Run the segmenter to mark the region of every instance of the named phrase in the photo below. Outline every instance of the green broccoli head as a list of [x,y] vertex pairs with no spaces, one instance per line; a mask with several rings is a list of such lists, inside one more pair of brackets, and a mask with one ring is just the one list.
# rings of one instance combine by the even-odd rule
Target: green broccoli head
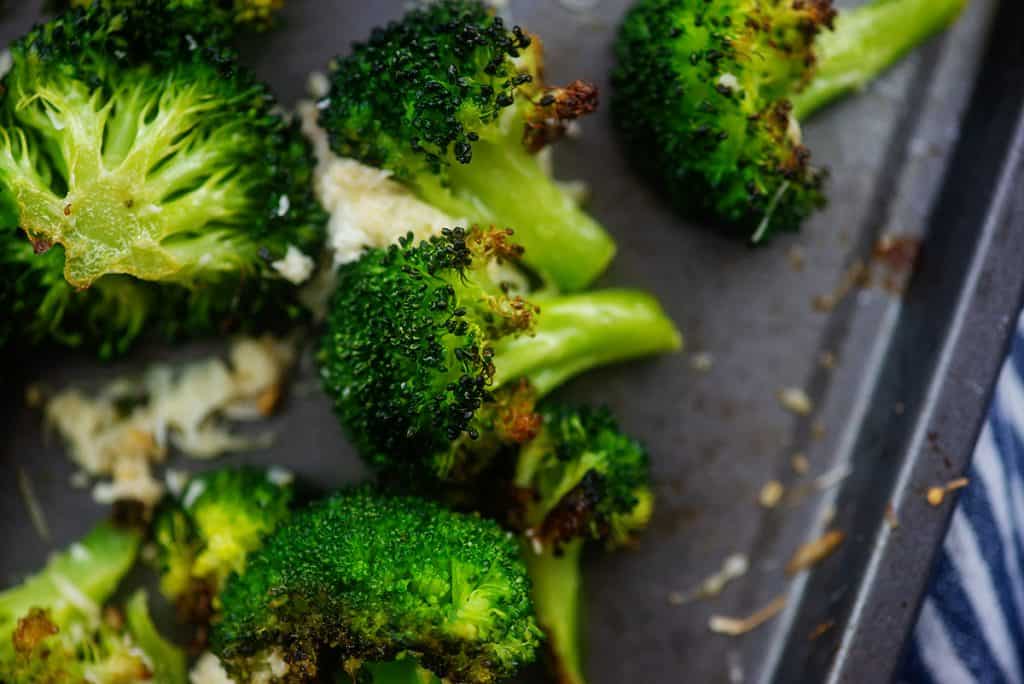
[[103,608],[135,561],[140,542],[138,533],[101,524],[79,542],[53,557],[43,570],[0,595],[0,681],[16,684],[57,684],[61,682],[95,682],[99,684],[123,684],[145,680],[160,684],[185,684],[185,655],[160,637],[149,618],[144,595],[138,595],[128,603],[126,615]]
[[[293,320],[301,314],[293,288],[272,265],[294,249],[309,256],[319,250],[323,216],[311,190],[312,157],[299,132],[276,114],[269,90],[237,66],[228,50],[203,48],[173,30],[172,12],[157,2],[152,10],[140,7],[114,11],[99,7],[71,11],[31,32],[12,47],[13,67],[5,78],[0,108],[0,199],[5,259],[16,276],[0,295],[26,319],[19,326],[39,334],[50,330],[62,342],[119,340],[122,348],[152,320],[164,320],[165,333],[197,333]],[[77,296],[96,287],[99,293]]]
[[429,478],[465,480],[479,473],[502,446],[529,440],[537,426],[533,400],[573,375],[599,364],[676,349],[680,335],[653,299],[637,292],[612,291],[566,296],[541,296],[533,302],[510,288],[491,267],[518,261],[521,251],[507,231],[456,228],[415,245],[410,235],[392,248],[367,251],[358,261],[341,267],[320,356],[324,386],[335,402],[337,413],[362,455],[378,470],[407,471]]
[[244,571],[248,554],[260,547],[264,539],[289,516],[294,494],[290,479],[278,477],[278,471],[248,467],[219,469],[199,474],[191,478],[178,499],[163,504],[154,521],[154,537],[158,547],[161,571],[161,590],[170,599],[175,601],[184,617],[190,621],[202,623],[208,620],[215,606],[214,599],[231,573]]
[[810,79],[815,65],[814,40],[820,29],[830,26],[834,15],[830,0],[752,2],[748,0],[640,0],[626,16],[616,44],[618,65],[613,74],[612,114],[629,157],[680,209],[736,228],[759,240],[772,232],[797,229],[801,221],[823,204],[823,173],[809,164],[810,152],[801,142],[800,129],[787,98]]
[[[271,681],[292,681],[345,667],[351,670],[361,661],[378,662],[404,657],[414,659],[439,676],[462,682],[493,682],[509,676],[534,657],[540,637],[533,617],[529,582],[514,539],[493,522],[453,512],[425,499],[385,496],[363,487],[338,494],[296,514],[279,528],[250,559],[245,573],[231,577],[220,597],[224,615],[214,626],[211,645],[234,678],[246,681],[269,666],[277,672]],[[333,663],[322,662],[330,653]]]
[[[136,7],[165,7],[174,12],[175,25],[191,31],[206,43],[213,37],[221,38],[232,37],[235,29],[242,26],[255,28],[259,30],[266,29],[274,24],[277,12],[283,7],[284,0],[99,0],[106,8],[125,9]],[[84,8],[97,4],[97,0],[50,0],[46,5],[48,11],[59,12],[74,8]]]
[[619,64],[611,76],[615,91],[611,111],[627,152],[638,168],[681,209],[752,236],[755,242],[775,232],[798,229],[800,222],[823,204],[823,172],[809,165],[810,153],[802,144],[799,121],[837,98],[859,90],[919,43],[948,26],[960,13],[967,0],[873,0],[837,16],[830,0],[640,0],[627,15],[615,46]]
[[643,445],[623,432],[608,409],[546,403],[541,410],[543,425],[536,439],[522,446],[514,481],[524,504],[521,523],[533,545],[556,548],[575,539],[596,539],[614,547],[628,542],[636,531],[646,526],[651,514],[653,499],[650,487],[649,456]]
[[352,53],[333,64],[332,89],[320,118],[336,153],[390,171],[426,201],[456,219],[474,224],[515,227],[527,252],[526,263],[565,289],[581,289],[602,272],[615,251],[611,239],[547,175],[532,155],[563,134],[569,122],[596,109],[597,95],[594,86],[580,80],[564,88],[550,88],[542,82],[541,43],[518,27],[509,28],[478,0],[444,0],[409,11],[401,20],[375,30],[367,42],[355,45]]

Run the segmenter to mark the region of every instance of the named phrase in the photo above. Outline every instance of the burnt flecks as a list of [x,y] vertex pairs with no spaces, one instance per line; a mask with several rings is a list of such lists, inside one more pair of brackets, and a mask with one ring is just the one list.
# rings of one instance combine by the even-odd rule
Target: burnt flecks
[[578,485],[559,501],[558,505],[547,515],[541,525],[537,535],[542,542],[556,547],[574,538],[588,536],[590,526],[596,523],[595,517],[597,509],[603,495],[602,477],[593,471],[589,471],[583,478]]
[[562,88],[553,88],[546,91],[536,102],[536,106],[528,118],[524,132],[524,144],[530,152],[537,152],[564,136],[570,122],[597,110],[599,103],[599,94],[595,84],[582,80],[577,80]]

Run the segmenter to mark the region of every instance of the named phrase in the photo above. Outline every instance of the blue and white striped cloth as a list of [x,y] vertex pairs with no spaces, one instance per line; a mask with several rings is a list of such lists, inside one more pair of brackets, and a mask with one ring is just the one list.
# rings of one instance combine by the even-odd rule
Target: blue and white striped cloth
[[1002,368],[993,402],[975,450],[969,484],[961,496],[940,555],[900,679],[908,684],[1024,684],[1024,316],[1020,317],[1009,357]]

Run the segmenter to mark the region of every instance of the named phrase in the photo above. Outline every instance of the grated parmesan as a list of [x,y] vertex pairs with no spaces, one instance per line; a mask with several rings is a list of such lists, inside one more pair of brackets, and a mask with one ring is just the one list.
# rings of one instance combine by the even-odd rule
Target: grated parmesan
[[198,659],[189,674],[190,684],[235,684],[233,680],[228,676],[217,656],[209,652],[205,652]]
[[[210,458],[229,452],[267,446],[270,436],[247,437],[236,434],[225,424],[227,420],[254,420],[271,414],[280,398],[285,375],[296,355],[291,344],[268,338],[257,339],[243,338],[233,343],[227,360],[212,358],[179,365],[155,364],[140,376],[115,379],[93,397],[77,388],[69,388],[52,397],[43,408],[46,420],[65,440],[72,461],[91,477],[105,479],[94,486],[93,498],[102,504],[127,499],[154,506],[167,487],[153,475],[152,466],[165,460],[171,446],[194,458]],[[119,408],[128,402],[134,407],[127,411]],[[173,487],[175,475],[167,476]]]
[[[295,285],[300,285],[309,280],[315,268],[315,261],[293,245],[289,245],[284,258],[273,262],[271,266],[287,280]],[[281,200],[288,200],[285,196]]]
[[417,198],[412,191],[392,178],[389,172],[366,165],[352,159],[339,157],[331,151],[326,133],[317,123],[318,109],[313,102],[305,101],[298,106],[303,131],[312,143],[318,159],[313,185],[318,199],[330,215],[328,226],[328,245],[332,252],[335,266],[356,260],[367,247],[387,247],[409,232],[422,239],[439,234],[442,228],[465,224],[465,220],[449,216]]

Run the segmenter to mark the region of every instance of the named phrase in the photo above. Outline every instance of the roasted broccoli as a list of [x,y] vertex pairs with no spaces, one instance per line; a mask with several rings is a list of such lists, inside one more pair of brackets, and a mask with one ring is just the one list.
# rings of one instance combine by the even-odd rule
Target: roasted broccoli
[[443,0],[408,12],[401,20],[374,31],[367,42],[355,46],[352,54],[332,65],[332,87],[320,119],[336,153],[388,171],[411,188],[424,200],[458,221],[501,228],[514,227],[527,251],[526,264],[564,290],[579,290],[594,280],[605,268],[616,250],[611,239],[546,173],[534,155],[564,133],[569,122],[596,109],[598,95],[592,85],[579,80],[564,88],[547,87],[542,81],[543,59],[540,41],[516,27],[510,29],[478,0]]
[[582,605],[581,555],[585,540],[599,540],[611,549],[628,543],[649,522],[653,501],[649,478],[649,459],[645,446],[624,434],[608,410],[547,404],[542,408],[543,426],[536,438],[521,449],[514,480],[518,494],[513,521],[523,532],[524,555],[533,584],[533,595],[539,623],[546,633],[549,653],[560,684],[584,684],[579,613]]
[[260,547],[265,537],[288,517],[294,494],[290,479],[278,471],[247,467],[218,469],[193,476],[182,490],[181,496],[163,503],[157,513],[154,524],[154,536],[159,552],[162,593],[176,603],[183,618],[198,624],[206,623],[216,609],[215,598],[230,573],[244,571],[248,554]]
[[134,562],[141,541],[138,533],[101,524],[82,540],[54,557],[42,571],[14,587],[0,593],[0,681],[10,684],[56,684],[60,682],[94,682],[98,684],[125,684],[150,680],[156,684],[185,684],[185,655],[160,636],[149,617],[144,594],[138,594],[127,604],[125,613],[102,609]]
[[359,260],[341,267],[320,356],[322,378],[339,416],[361,454],[375,469],[394,472],[414,470],[416,477],[466,481],[479,473],[502,443],[516,444],[530,438],[537,422],[532,403],[570,377],[597,365],[678,349],[680,334],[653,298],[641,292],[618,290],[555,296],[540,294],[530,300],[510,290],[496,266],[515,264],[522,250],[512,240],[511,231],[455,228],[415,245],[411,236],[391,248],[368,250]]
[[124,349],[146,328],[155,327],[168,335],[207,333],[228,328],[284,325],[301,315],[294,286],[273,264],[317,254],[322,237],[323,214],[312,194],[312,157],[302,135],[277,114],[269,90],[237,65],[229,49],[198,46],[189,34],[174,31],[174,10],[152,0],[114,11],[101,5],[70,11],[30,32],[12,46],[13,67],[3,80],[0,107],[0,248],[6,279],[0,291],[3,314],[24,344],[47,338],[70,344],[89,343],[108,355]]
[[238,682],[269,675],[271,681],[305,681],[343,669],[356,673],[362,664],[400,659],[418,663],[438,675],[458,682],[489,683],[507,677],[534,658],[540,635],[533,618],[530,585],[514,538],[493,522],[452,512],[427,500],[382,495],[366,488],[345,491],[294,514],[250,558],[244,573],[230,577],[220,597],[223,612],[213,629],[212,648]]
[[191,28],[196,38],[206,40],[213,36],[221,37],[232,35],[236,27],[251,27],[260,30],[273,26],[278,11],[283,7],[284,0],[50,0],[46,5],[50,12],[59,12],[74,8],[86,8],[98,2],[104,3],[107,7],[120,8],[157,3],[163,4],[175,12],[175,19],[180,20],[182,28]]
[[810,152],[801,142],[800,120],[844,93],[861,88],[919,42],[946,26],[958,15],[966,0],[878,0],[838,16],[828,0],[640,0],[624,19],[616,46],[618,65],[613,74],[612,114],[626,151],[640,171],[681,210],[761,240],[778,231],[798,229],[802,221],[824,203],[823,172],[810,165]]

